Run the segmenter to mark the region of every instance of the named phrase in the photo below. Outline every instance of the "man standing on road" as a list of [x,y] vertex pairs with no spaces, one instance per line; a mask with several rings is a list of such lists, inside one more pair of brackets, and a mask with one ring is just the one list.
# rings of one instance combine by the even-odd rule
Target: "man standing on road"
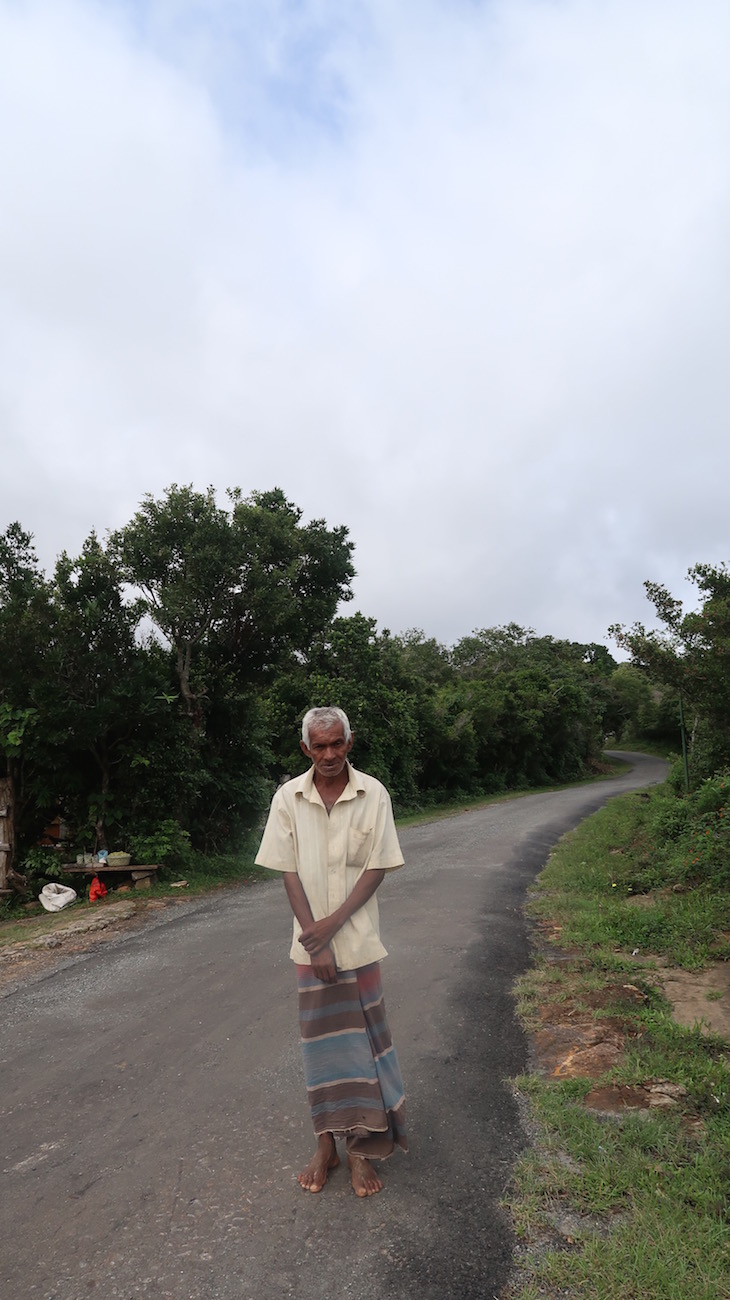
[[403,1084],[385,1013],[378,962],[387,954],[380,940],[376,891],[387,872],[403,865],[388,792],[379,781],[355,770],[347,760],[354,741],[346,714],[338,708],[313,708],[303,719],[301,749],[313,764],[307,773],[282,785],[274,795],[256,863],[282,873],[295,923],[290,956],[296,964],[300,1026],[306,1083],[317,1142],[316,1153],[297,1178],[303,1188],[317,1194],[324,1187],[328,1173],[339,1164],[335,1138],[345,1137],[353,1190],[362,1198],[381,1191],[383,1185],[370,1160],[385,1160],[398,1146],[407,1151]]

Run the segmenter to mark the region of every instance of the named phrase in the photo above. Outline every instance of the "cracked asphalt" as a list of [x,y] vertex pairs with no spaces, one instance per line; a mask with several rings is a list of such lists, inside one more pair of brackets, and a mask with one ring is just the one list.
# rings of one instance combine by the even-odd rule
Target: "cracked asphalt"
[[512,984],[530,959],[523,909],[526,892],[558,837],[615,794],[665,779],[666,764],[642,755],[627,756],[635,763],[632,772],[613,781],[532,795],[401,832],[406,867],[385,882],[380,892],[384,941],[392,954],[383,964],[386,1002],[406,1084],[411,1152],[386,1162],[383,1193],[363,1202],[353,1197],[343,1165],[318,1197],[300,1191],[294,1176],[313,1145],[299,1061],[293,968],[287,957],[291,919],[279,881],[182,906],[90,953],[66,958],[2,1000],[0,1138],[4,1191],[0,1277],[3,1300],[67,1300],[151,1297],[174,1300],[321,1300],[322,1294],[356,1300],[493,1300],[508,1280],[513,1246],[508,1223],[499,1207],[515,1158],[527,1141],[507,1079],[527,1068],[527,1044],[513,1012]]

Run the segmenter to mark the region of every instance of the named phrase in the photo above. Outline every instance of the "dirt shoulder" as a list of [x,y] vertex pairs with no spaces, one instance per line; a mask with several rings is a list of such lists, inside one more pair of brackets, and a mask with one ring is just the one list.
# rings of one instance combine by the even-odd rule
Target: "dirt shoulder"
[[[536,948],[544,967],[556,963],[562,976],[552,997],[550,979],[537,977],[541,990],[534,1022],[528,1028],[533,1064],[545,1077],[595,1079],[624,1062],[627,1046],[638,1031],[631,1014],[646,1004],[649,991],[658,990],[670,1004],[674,1022],[689,1029],[698,1029],[704,1035],[718,1035],[730,1043],[730,963],[716,961],[697,971],[684,970],[670,964],[664,957],[648,955],[633,958],[635,974],[597,974],[580,954],[557,953],[538,941]],[[643,1104],[648,1108],[655,1104],[648,1092]]]
[[94,904],[74,905],[57,914],[37,914],[6,921],[0,927],[0,996],[12,992],[23,983],[52,973],[61,962],[114,942],[154,921],[159,921],[168,913],[173,914],[196,898],[175,898],[113,901],[106,899]]

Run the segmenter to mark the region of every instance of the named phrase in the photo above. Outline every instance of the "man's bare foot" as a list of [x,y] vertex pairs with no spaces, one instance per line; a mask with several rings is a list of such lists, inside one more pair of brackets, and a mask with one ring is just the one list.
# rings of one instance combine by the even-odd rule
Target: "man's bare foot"
[[319,1136],[317,1149],[312,1159],[304,1169],[298,1174],[298,1181],[304,1190],[314,1193],[319,1193],[323,1188],[327,1180],[328,1172],[338,1166],[340,1162],[337,1154],[334,1140],[331,1134],[323,1134]]
[[348,1155],[348,1165],[351,1171],[352,1186],[355,1193],[358,1197],[366,1197],[377,1193],[382,1190],[383,1184],[371,1163],[364,1157]]

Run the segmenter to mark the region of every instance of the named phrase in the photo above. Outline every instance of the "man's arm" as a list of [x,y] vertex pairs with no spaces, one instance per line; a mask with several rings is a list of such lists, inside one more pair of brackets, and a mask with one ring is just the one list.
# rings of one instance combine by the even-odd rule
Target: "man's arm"
[[382,882],[385,875],[385,869],[364,870],[346,900],[330,915],[316,922],[312,919],[308,904],[309,921],[306,925],[295,911],[302,929],[299,941],[311,957],[322,952],[348,918],[369,900]]
[[[291,908],[303,932],[314,925],[311,909],[299,876],[294,872],[285,872],[284,877],[284,885]],[[332,953],[327,944],[327,940],[320,950],[313,953],[308,947],[307,949],[312,959],[312,973],[316,978],[328,983],[335,983],[337,978],[336,969]]]

